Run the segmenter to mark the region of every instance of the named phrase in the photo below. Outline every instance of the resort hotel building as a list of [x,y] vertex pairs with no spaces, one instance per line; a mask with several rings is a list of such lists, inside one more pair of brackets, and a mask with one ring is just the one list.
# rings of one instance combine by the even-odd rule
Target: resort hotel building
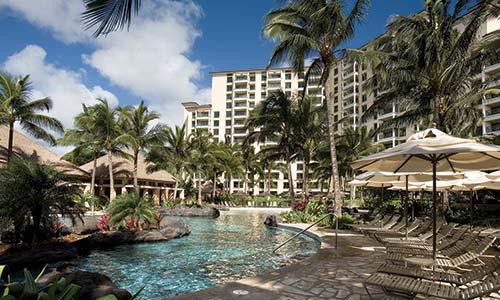
[[[211,104],[200,104],[196,102],[184,102],[184,119],[187,125],[187,131],[204,130],[212,134],[215,142],[228,142],[240,145],[248,134],[245,123],[250,113],[256,105],[274,91],[282,90],[288,95],[297,95],[303,91],[305,83],[304,73],[296,73],[290,68],[260,68],[212,72]],[[402,113],[398,107],[396,98],[392,107],[378,112],[375,118],[367,119],[363,117],[364,112],[371,106],[381,91],[367,88],[366,82],[372,75],[370,68],[360,62],[343,60],[339,62],[334,70],[334,121],[343,120],[337,129],[339,131],[348,126],[355,127],[364,125],[374,130],[384,122]],[[493,95],[483,100],[484,120],[483,128],[479,128],[478,134],[500,134],[500,95]],[[420,129],[416,126],[389,129],[379,133],[374,137],[374,141],[389,148],[406,141],[407,137]],[[288,181],[285,173],[273,169],[271,176],[271,193],[280,194],[288,191]],[[305,90],[307,95],[314,98],[316,104],[321,105],[326,97],[318,79],[313,77],[309,81]],[[498,64],[483,67],[482,79],[490,85],[500,87],[500,59]],[[500,30],[500,19],[492,18],[483,26],[480,38],[488,39],[498,37]],[[296,162],[291,166],[296,190],[300,194],[302,186],[302,162]],[[230,187],[230,192],[243,192],[243,178],[233,178]],[[321,188],[317,183],[311,181],[311,192],[319,192]],[[255,189],[256,194],[262,193],[264,185],[262,181]],[[256,143],[255,147],[258,152],[261,145]]]

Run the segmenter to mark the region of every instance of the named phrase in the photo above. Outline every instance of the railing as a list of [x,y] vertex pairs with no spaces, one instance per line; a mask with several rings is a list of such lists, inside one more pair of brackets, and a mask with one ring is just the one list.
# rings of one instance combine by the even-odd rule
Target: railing
[[[315,222],[299,232],[290,238],[288,239],[273,250],[272,253],[274,253],[281,248],[299,236],[305,232],[312,227],[316,225],[320,222],[324,220],[325,218],[333,215],[333,213],[328,213]],[[337,237],[335,240],[337,241]],[[339,224],[337,222],[335,223]],[[338,226],[337,224],[336,228]],[[335,220],[338,221],[337,219]]]

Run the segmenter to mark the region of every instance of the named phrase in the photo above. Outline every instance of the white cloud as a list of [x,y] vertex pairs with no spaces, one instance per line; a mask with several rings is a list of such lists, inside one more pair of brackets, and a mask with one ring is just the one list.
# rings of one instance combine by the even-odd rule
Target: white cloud
[[53,33],[56,38],[66,43],[72,43],[91,40],[90,33],[83,30],[80,20],[80,13],[84,10],[83,1],[79,0],[0,0],[0,9],[5,8],[9,9],[31,23],[41,28],[46,29]]
[[79,17],[83,9],[81,1],[53,0],[36,1],[24,0],[1,0],[0,10],[3,5],[13,10],[38,27],[48,29],[57,38],[66,43],[80,42],[92,45],[94,50],[81,56],[84,62],[95,69],[114,84],[131,92],[140,100],[144,99],[153,108],[161,112],[163,120],[170,124],[182,122],[182,109],[181,102],[186,101],[209,102],[211,90],[198,87],[196,83],[203,75],[203,66],[201,62],[193,59],[189,56],[194,43],[201,33],[196,29],[196,22],[202,14],[201,8],[192,2],[171,1],[167,0],[144,1],[140,15],[134,19],[129,31],[114,32],[107,36],[94,40],[89,38],[90,32],[84,32]]
[[96,102],[95,98],[105,98],[114,105],[118,105],[118,100],[115,95],[99,86],[88,87],[83,83],[81,74],[77,72],[57,67],[47,62],[46,59],[47,54],[44,49],[36,45],[29,45],[23,50],[8,57],[2,67],[6,71],[13,74],[20,75],[30,74],[34,87],[33,98],[50,97],[53,101],[53,108],[50,112],[51,115],[57,118],[67,127],[73,126],[73,117],[80,112],[82,103],[88,104],[92,104]]

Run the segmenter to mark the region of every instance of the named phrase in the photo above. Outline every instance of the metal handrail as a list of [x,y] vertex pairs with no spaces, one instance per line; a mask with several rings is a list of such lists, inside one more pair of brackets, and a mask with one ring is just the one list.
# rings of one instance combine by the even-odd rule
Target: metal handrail
[[288,239],[273,250],[272,253],[274,253],[288,243],[302,234],[306,231],[320,222],[330,215],[335,215],[332,213],[327,213],[327,214],[315,222],[299,232],[290,238]]

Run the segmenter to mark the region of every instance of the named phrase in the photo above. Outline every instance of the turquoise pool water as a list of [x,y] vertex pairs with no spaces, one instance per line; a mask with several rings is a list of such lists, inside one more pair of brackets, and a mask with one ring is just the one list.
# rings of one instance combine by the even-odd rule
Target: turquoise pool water
[[225,282],[237,280],[282,267],[296,259],[301,259],[316,252],[320,244],[310,237],[302,236],[281,249],[279,254],[271,254],[272,249],[293,235],[291,231],[279,229],[268,229],[262,224],[265,214],[242,212],[223,212],[219,219],[195,218],[180,218],[190,226],[191,236],[160,243],[143,244],[119,246],[111,250],[98,250],[77,261],[78,269],[105,273],[119,286],[127,289],[133,293],[144,286],[140,299],[158,299],[182,293],[208,288]]

